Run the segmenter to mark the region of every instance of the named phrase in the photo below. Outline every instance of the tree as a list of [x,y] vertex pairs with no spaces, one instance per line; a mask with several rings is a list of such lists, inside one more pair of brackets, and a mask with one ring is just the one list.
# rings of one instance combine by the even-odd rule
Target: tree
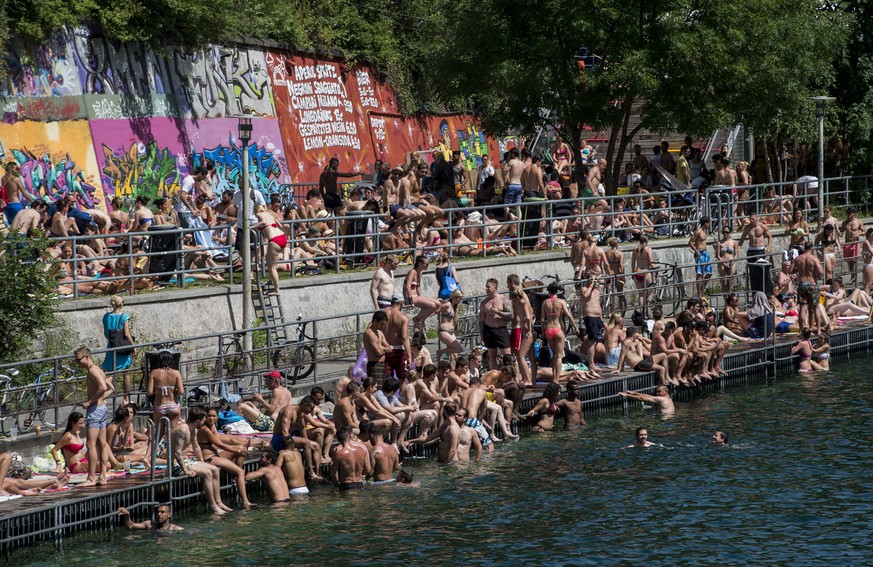
[[[578,164],[584,125],[611,130],[606,155],[612,166],[606,185],[613,191],[629,143],[641,129],[664,132],[675,129],[697,136],[709,135],[715,128],[744,120],[767,133],[801,123],[809,105],[805,98],[830,81],[820,50],[838,47],[842,36],[833,28],[834,12],[820,12],[818,0],[733,0],[717,3],[688,0],[603,0],[581,3],[570,0],[546,0],[535,3],[518,3],[501,0],[459,0],[447,22],[445,47],[431,57],[443,100],[456,104],[463,101],[482,115],[484,128],[494,134],[516,128],[529,132],[542,125],[554,126],[574,150]],[[575,57],[583,47],[601,58],[598,66],[581,70]],[[632,113],[639,112],[640,124],[631,125]]]
[[26,358],[31,358],[28,352],[37,334],[51,326],[55,320],[54,309],[57,301],[54,292],[56,285],[53,275],[54,271],[40,256],[50,243],[43,237],[28,238],[19,234],[0,237],[0,318],[3,322],[4,338],[0,343],[0,363],[14,362]]

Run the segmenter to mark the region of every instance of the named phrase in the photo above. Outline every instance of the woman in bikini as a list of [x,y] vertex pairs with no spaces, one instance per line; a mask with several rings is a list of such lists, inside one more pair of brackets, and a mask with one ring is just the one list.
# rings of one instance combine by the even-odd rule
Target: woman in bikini
[[574,332],[578,334],[579,329],[565,301],[557,297],[559,287],[555,281],[548,285],[547,290],[549,297],[543,301],[541,308],[541,322],[544,336],[553,353],[551,364],[554,379],[557,380],[561,375],[565,339],[565,335],[561,319],[566,316]]
[[834,224],[825,224],[822,231],[816,238],[814,244],[815,248],[821,250],[822,260],[825,269],[824,280],[830,279],[835,274],[836,260],[836,251],[840,246],[839,237],[834,228]]
[[272,288],[268,295],[276,296],[279,295],[279,286],[278,261],[282,254],[287,244],[287,236],[273,217],[263,206],[258,206],[256,213],[259,222],[251,228],[261,230],[263,239],[267,242],[266,261],[266,268],[270,275],[270,280]]
[[536,404],[524,417],[531,417],[538,415],[538,421],[532,428],[532,432],[541,432],[550,431],[553,429],[555,417],[559,414],[559,409],[556,404],[560,396],[561,391],[561,387],[557,382],[552,382],[545,387],[541,398]]
[[420,331],[417,331],[413,333],[410,344],[412,353],[412,369],[422,369],[426,366],[432,363],[432,358],[429,349],[425,346],[427,342],[426,334]]
[[151,226],[155,224],[156,220],[153,212],[148,206],[149,198],[144,196],[138,196],[135,200],[135,214],[134,223],[135,231],[140,232],[148,231]]
[[737,257],[738,248],[737,244],[731,237],[731,232],[729,227],[725,226],[722,230],[722,239],[716,243],[716,253],[719,261],[718,268],[722,293],[730,293],[732,289],[736,269],[735,264]]
[[458,315],[458,307],[464,296],[460,289],[455,289],[448,300],[443,302],[437,312],[438,320],[438,334],[439,340],[446,346],[436,351],[436,358],[439,362],[443,354],[449,354],[453,366],[458,355],[463,351],[463,347],[456,337],[455,332]]
[[146,461],[148,451],[146,446],[136,447],[133,426],[133,415],[128,405],[117,407],[112,423],[107,426],[106,435],[110,450],[109,461],[113,469],[123,469],[123,461],[142,462]]
[[81,412],[73,412],[69,415],[66,428],[62,436],[52,448],[51,453],[58,469],[58,473],[62,473],[61,462],[61,453],[62,453],[66,467],[70,473],[88,473],[88,460],[85,454],[85,441],[81,436],[81,432],[84,428],[85,418]]
[[814,351],[811,341],[811,329],[805,328],[802,332],[802,339],[794,347],[790,353],[798,355],[799,361],[799,372],[802,373],[824,370],[822,366],[812,359]]
[[160,419],[165,416],[169,418],[171,426],[181,420],[182,415],[179,400],[185,392],[180,371],[173,368],[173,355],[168,351],[161,351],[159,358],[159,367],[153,369],[149,372],[146,391],[148,396],[153,397],[153,420],[160,431]]
[[[531,351],[534,343],[533,323],[535,318],[529,298],[522,288],[519,277],[514,273],[506,278],[513,311],[512,329],[510,339],[511,351],[517,362],[521,379],[525,385],[532,385],[537,371],[536,358]],[[527,354],[530,354],[530,367],[527,361]]]
[[197,429],[196,441],[200,448],[203,457],[206,463],[216,466],[235,477],[243,508],[251,508],[251,503],[247,496],[245,477],[245,472],[242,466],[248,453],[247,447],[242,447],[224,442],[214,428],[218,418],[217,410],[211,408],[207,413],[204,426]]
[[618,308],[623,314],[627,308],[627,303],[623,292],[625,284],[625,276],[623,252],[618,248],[619,242],[617,238],[611,237],[607,242],[610,249],[605,253],[608,266],[608,273],[612,276],[614,294],[610,294],[610,309],[616,308],[612,305],[613,299],[617,294],[618,300]]
[[748,170],[749,166],[748,162],[741,161],[737,164],[736,171],[737,177],[736,182],[737,186],[736,191],[736,196],[737,202],[735,211],[735,215],[740,226],[746,224],[745,213],[746,215],[746,204],[749,200],[750,196],[750,192],[748,187],[751,183],[751,178]]
[[803,211],[800,209],[795,209],[792,213],[792,219],[786,229],[786,236],[790,237],[789,245],[790,249],[786,252],[788,260],[793,260],[799,255],[803,253],[804,247],[811,229],[803,217]]

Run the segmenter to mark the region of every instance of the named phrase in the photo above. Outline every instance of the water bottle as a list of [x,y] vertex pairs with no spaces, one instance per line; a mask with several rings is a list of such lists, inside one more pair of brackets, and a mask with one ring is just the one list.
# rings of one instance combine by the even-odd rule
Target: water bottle
[[131,463],[130,459],[126,457],[124,460],[124,471],[128,473],[130,472],[131,467]]
[[17,425],[18,424],[13,424],[11,428],[10,435],[11,440],[16,440],[19,432]]

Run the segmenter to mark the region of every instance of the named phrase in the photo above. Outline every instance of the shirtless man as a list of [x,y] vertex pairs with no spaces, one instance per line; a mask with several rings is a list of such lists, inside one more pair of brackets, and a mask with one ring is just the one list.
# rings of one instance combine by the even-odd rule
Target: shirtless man
[[516,204],[521,202],[523,193],[522,189],[522,179],[525,168],[525,164],[519,158],[519,149],[513,148],[509,150],[510,158],[504,168],[504,180],[507,184],[504,197],[504,204]]
[[697,292],[698,296],[704,295],[706,283],[712,276],[713,270],[710,255],[707,249],[707,243],[709,226],[710,222],[708,218],[702,218],[700,221],[700,226],[694,231],[689,240],[688,246],[692,251],[695,263],[695,269]]
[[6,206],[4,210],[7,226],[12,226],[17,215],[22,211],[23,207],[20,200],[27,195],[25,187],[21,178],[21,169],[19,164],[14,161],[10,161],[5,165],[6,173],[0,181],[5,189],[6,195]]
[[[291,403],[292,399],[291,392],[282,385],[282,375],[275,370],[263,375],[265,385],[271,392],[269,402],[259,393],[255,393],[252,397],[252,401],[244,401],[237,405],[236,412],[243,416],[252,426],[256,430],[260,432],[270,431],[274,428],[276,416],[281,409]],[[253,402],[260,404],[265,409],[262,413]]]
[[654,371],[658,377],[660,385],[665,385],[669,378],[668,370],[664,367],[654,362],[651,356],[645,357],[643,351],[642,344],[639,338],[635,327],[629,327],[626,333],[627,338],[622,343],[622,349],[617,368],[612,374],[617,374],[622,372],[625,363],[630,366],[637,372],[645,372]]
[[[600,159],[597,164],[590,168],[586,181],[586,187],[597,201],[594,206],[592,212],[597,213],[602,212],[610,207],[602,198],[605,193],[603,186],[603,172],[607,170],[608,162],[604,159]],[[593,231],[600,231],[604,218],[601,214],[593,214],[589,217],[590,221],[590,229]]]
[[850,283],[853,287],[856,282],[857,261],[859,256],[860,244],[864,230],[864,223],[855,217],[856,210],[852,207],[846,208],[847,218],[841,225],[840,230],[843,234],[843,259],[847,262],[850,279]]
[[644,234],[640,239],[638,246],[632,251],[631,258],[631,269],[637,290],[639,309],[642,311],[647,303],[648,288],[653,284],[654,277],[651,272],[654,268],[654,262],[652,249],[648,245],[648,238]]
[[458,446],[456,456],[458,462],[470,462],[470,451],[474,446],[476,450],[475,458],[475,462],[480,462],[483,453],[481,438],[473,428],[467,425],[469,414],[465,408],[459,408],[455,416],[459,429]]
[[111,382],[106,377],[102,369],[93,362],[90,349],[82,347],[75,351],[74,356],[76,363],[86,371],[86,400],[81,404],[86,411],[85,421],[86,425],[86,439],[88,458],[88,472],[86,480],[78,486],[83,487],[107,484],[106,473],[110,468],[109,457],[110,450],[106,437],[106,426],[108,425],[106,400],[114,395],[114,389]]
[[[259,465],[258,469],[245,475],[246,482],[263,478],[270,498],[273,503],[284,503],[290,501],[290,491],[283,468],[279,466],[280,455],[274,449],[267,449],[260,455]],[[281,451],[284,453],[296,453],[296,451]]]
[[399,452],[397,448],[394,444],[384,443],[385,431],[384,427],[376,427],[371,432],[371,446],[369,447],[370,461],[370,477],[374,484],[382,484],[394,482],[394,473],[400,470],[400,463]]
[[435,299],[423,296],[420,294],[421,280],[422,276],[426,271],[431,261],[425,255],[421,255],[416,258],[413,269],[409,271],[404,281],[404,294],[406,301],[419,309],[419,313],[413,318],[414,328],[423,332],[425,331],[425,323],[427,319],[439,310],[441,303]]
[[455,417],[459,407],[455,404],[450,402],[445,405],[443,412],[443,420],[441,425],[427,436],[421,436],[409,442],[415,444],[427,444],[438,440],[437,461],[441,464],[446,464],[454,462],[457,458],[457,453],[460,434],[460,428]]
[[[196,441],[199,428],[205,424],[206,412],[199,408],[191,408],[186,422],[179,421],[172,429],[171,436],[173,454],[167,456],[171,468],[174,462],[182,472],[191,477],[197,476],[201,477],[209,504],[215,514],[220,515],[233,510],[222,502],[221,498],[220,475],[220,469],[204,461],[200,446]],[[189,445],[193,454],[193,459],[187,458]],[[174,476],[178,476],[174,471]]]
[[[387,374],[385,360],[387,354],[392,353],[393,349],[392,345],[386,340],[384,333],[388,326],[389,317],[387,311],[376,311],[373,315],[371,323],[363,333],[363,345],[366,352],[368,361],[366,370],[368,377],[381,383],[385,378]],[[408,345],[408,339],[405,346]]]
[[370,293],[374,309],[385,309],[391,306],[391,298],[395,295],[394,272],[400,264],[399,258],[393,254],[386,255],[382,265],[373,275],[370,287]]
[[545,185],[543,181],[543,173],[540,166],[541,158],[538,156],[533,156],[530,164],[523,171],[521,180],[523,192],[529,191],[545,197]]
[[791,276],[791,268],[792,262],[788,260],[782,261],[782,269],[776,276],[774,283],[774,288],[773,292],[777,297],[794,293],[794,287],[793,280]]
[[596,360],[596,351],[597,343],[602,343],[604,339],[605,329],[602,319],[602,313],[600,283],[597,279],[586,273],[583,278],[588,280],[588,285],[579,292],[579,296],[582,303],[582,310],[583,322],[588,340],[588,352],[589,360],[593,366]]
[[658,414],[664,416],[675,414],[675,409],[673,401],[670,397],[666,386],[661,385],[656,388],[654,396],[632,391],[625,391],[619,392],[620,396],[652,404]]
[[800,328],[810,328],[815,320],[817,334],[821,333],[821,321],[817,314],[817,307],[819,303],[819,291],[816,283],[824,274],[824,270],[820,260],[812,252],[814,243],[806,242],[804,246],[804,252],[795,259],[790,270],[790,274],[796,274],[798,279],[797,290],[797,297],[800,313]]
[[333,421],[337,430],[344,426],[350,427],[356,436],[359,432],[359,422],[353,401],[360,391],[360,386],[357,382],[349,381],[346,386],[342,396],[337,399],[333,414]]
[[745,226],[738,243],[740,249],[747,238],[749,242],[747,252],[747,262],[753,262],[771,252],[772,237],[768,227],[761,222],[757,213],[753,212],[749,215],[749,224]]
[[12,231],[22,234],[26,236],[31,236],[35,231],[43,226],[46,220],[47,203],[40,199],[32,202],[30,208],[23,209],[16,214],[11,226]]
[[567,397],[558,401],[555,405],[561,413],[564,423],[564,429],[569,430],[579,429],[587,425],[583,417],[583,408],[582,401],[579,396],[579,389],[578,382],[571,380],[567,384]]
[[121,517],[126,529],[129,530],[149,530],[159,534],[164,533],[183,531],[182,527],[172,523],[172,513],[169,504],[159,504],[155,509],[155,521],[147,520],[143,522],[139,523],[132,522],[129,511],[125,507],[120,507],[117,512],[119,517]]
[[664,335],[665,328],[665,324],[661,317],[655,319],[652,331],[652,336],[650,348],[650,354],[654,357],[660,354],[665,355],[670,375],[684,385],[688,385],[687,381],[684,376],[689,359],[685,350],[671,345]]
[[330,470],[330,480],[337,485],[340,491],[362,488],[364,477],[371,473],[371,459],[368,450],[363,446],[352,443],[351,436],[351,430],[347,425],[337,431],[337,440],[339,444],[333,452]]
[[633,444],[627,448],[647,448],[656,445],[648,440],[648,433],[647,429],[643,427],[638,427],[635,432],[635,439]]
[[479,319],[480,335],[484,344],[488,350],[489,368],[497,368],[497,357],[498,353],[505,355],[510,353],[510,345],[509,334],[506,324],[514,317],[508,300],[498,293],[498,281],[494,278],[489,278],[485,285],[486,297],[480,305]]
[[319,178],[319,186],[318,190],[322,198],[326,209],[334,212],[342,207],[342,199],[338,185],[338,178],[342,177],[344,178],[355,177],[361,175],[360,171],[346,172],[339,172],[339,160],[336,158],[331,158],[328,165],[324,169]]
[[307,472],[312,479],[321,479],[318,473],[322,462],[321,448],[317,441],[311,440],[305,434],[307,425],[318,427],[320,426],[310,417],[315,404],[312,396],[306,396],[297,404],[289,404],[283,407],[277,414],[271,440],[271,448],[277,452],[287,449],[303,450],[303,454]]

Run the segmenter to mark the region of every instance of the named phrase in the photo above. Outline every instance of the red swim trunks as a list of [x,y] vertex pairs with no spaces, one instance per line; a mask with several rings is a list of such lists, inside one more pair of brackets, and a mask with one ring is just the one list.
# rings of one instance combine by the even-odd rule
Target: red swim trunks
[[510,338],[510,343],[511,349],[516,351],[520,350],[522,339],[522,328],[512,328]]

